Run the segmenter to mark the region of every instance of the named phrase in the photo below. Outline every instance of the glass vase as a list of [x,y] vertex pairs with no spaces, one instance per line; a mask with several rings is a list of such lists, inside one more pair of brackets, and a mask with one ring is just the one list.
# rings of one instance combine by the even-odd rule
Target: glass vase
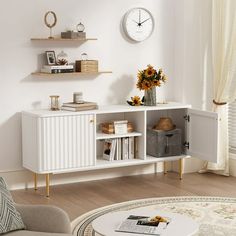
[[156,87],[154,87],[148,90],[145,90],[144,99],[144,105],[147,106],[156,106]]

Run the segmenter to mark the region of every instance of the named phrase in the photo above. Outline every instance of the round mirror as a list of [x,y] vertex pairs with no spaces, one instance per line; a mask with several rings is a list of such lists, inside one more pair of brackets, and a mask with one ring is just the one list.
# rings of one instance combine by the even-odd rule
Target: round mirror
[[53,38],[52,35],[52,28],[56,25],[57,21],[57,17],[55,13],[56,12],[50,11],[49,11],[45,14],[44,19],[45,24],[49,29],[50,27],[50,34],[49,38]]

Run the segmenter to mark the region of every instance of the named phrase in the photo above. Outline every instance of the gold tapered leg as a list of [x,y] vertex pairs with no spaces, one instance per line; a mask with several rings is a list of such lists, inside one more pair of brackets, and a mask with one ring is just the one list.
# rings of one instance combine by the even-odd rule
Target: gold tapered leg
[[181,181],[183,177],[183,158],[182,158],[180,159],[179,160],[179,175]]
[[164,166],[164,174],[167,174],[167,162],[165,160],[163,164]]
[[38,174],[34,173],[34,190],[36,191],[38,189],[37,186],[37,175]]
[[50,174],[46,174],[46,197],[49,197],[50,195]]

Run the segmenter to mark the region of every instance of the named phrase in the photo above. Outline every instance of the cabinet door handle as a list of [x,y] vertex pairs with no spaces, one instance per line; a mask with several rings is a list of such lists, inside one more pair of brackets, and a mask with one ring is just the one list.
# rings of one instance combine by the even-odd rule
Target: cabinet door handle
[[92,119],[91,118],[90,123],[94,123],[94,119]]

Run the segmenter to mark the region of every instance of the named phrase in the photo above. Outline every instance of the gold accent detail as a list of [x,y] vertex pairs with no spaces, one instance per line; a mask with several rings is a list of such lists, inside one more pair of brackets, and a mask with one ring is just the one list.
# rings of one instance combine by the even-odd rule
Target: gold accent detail
[[50,195],[50,174],[46,174],[46,197],[49,197]]
[[37,191],[38,190],[37,185],[37,173],[34,173],[34,190]]
[[181,181],[183,177],[183,158],[182,158],[180,159],[179,160],[179,175]]

